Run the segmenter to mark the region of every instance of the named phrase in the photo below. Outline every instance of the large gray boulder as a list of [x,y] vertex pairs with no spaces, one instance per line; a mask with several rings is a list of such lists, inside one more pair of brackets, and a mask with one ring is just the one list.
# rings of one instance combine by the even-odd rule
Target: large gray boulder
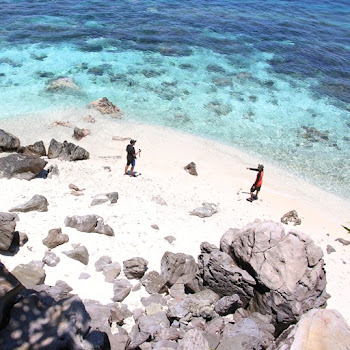
[[16,178],[21,179],[30,180],[34,178],[43,170],[47,163],[47,162],[40,158],[36,156],[28,156],[16,154],[12,154],[8,156],[0,158],[0,178]]
[[199,263],[200,276],[202,280],[203,285],[207,286],[221,296],[232,296],[234,293],[238,295],[245,308],[254,294],[254,289],[256,282],[254,278],[246,271],[238,266],[230,256],[205,242],[201,243],[201,253],[198,259]]
[[21,284],[27,288],[31,288],[37,285],[44,283],[46,276],[45,270],[43,269],[42,265],[34,262],[32,262],[28,264],[21,264],[15,267],[11,272],[21,283]]
[[69,241],[69,236],[66,234],[62,234],[62,232],[61,228],[55,228],[57,229],[53,229],[49,230],[47,237],[42,240],[43,244],[47,246],[50,249],[52,249]]
[[313,308],[318,308],[324,305],[326,301],[326,276],[324,268],[323,253],[308,236],[299,232],[292,232],[286,233],[282,224],[269,221],[263,222],[257,221],[240,230],[230,230],[221,238],[221,248],[229,253],[237,265],[245,268],[256,281],[255,293],[251,308],[259,313],[274,315],[274,320],[278,333],[293,323],[297,322],[302,314]]
[[302,316],[296,325],[292,325],[279,336],[272,345],[268,346],[268,350],[273,350],[296,349],[300,350],[315,349],[321,349],[330,350],[334,349],[345,350],[349,349],[350,339],[350,329],[343,317],[337,310],[328,310],[312,309]]
[[125,276],[129,279],[139,279],[143,277],[147,269],[148,261],[141,257],[136,257],[123,261],[123,269]]
[[17,214],[12,214],[8,213],[0,212],[0,250],[2,250],[7,251],[10,247],[13,241],[15,233],[16,223],[19,219]]
[[182,284],[194,292],[200,291],[198,283],[196,280],[196,276],[198,271],[198,267],[193,257],[189,255],[182,253],[173,253],[168,251],[164,253],[164,254],[161,260],[161,275],[169,286],[176,284]]
[[8,323],[10,316],[10,310],[16,300],[17,296],[24,287],[18,280],[18,279],[9,272],[4,265],[0,261],[0,329],[4,327]]
[[108,225],[104,224],[104,220],[100,216],[92,214],[93,215],[78,216],[74,216],[66,217],[65,221],[65,225],[76,229],[82,232],[91,232],[103,234],[109,236],[114,236],[114,232],[112,228]]
[[20,145],[20,140],[15,136],[1,129],[0,130],[0,152],[9,152],[16,151]]
[[89,158],[89,152],[88,152],[83,148],[72,143],[65,141],[62,143],[59,142],[54,139],[52,139],[49,146],[48,153],[48,158],[50,159],[54,158],[58,158],[61,160],[69,161],[84,160]]
[[17,206],[8,210],[11,212],[26,212],[35,211],[44,212],[48,211],[48,206],[49,204],[47,200],[44,196],[40,195],[34,195],[29,201],[23,204]]

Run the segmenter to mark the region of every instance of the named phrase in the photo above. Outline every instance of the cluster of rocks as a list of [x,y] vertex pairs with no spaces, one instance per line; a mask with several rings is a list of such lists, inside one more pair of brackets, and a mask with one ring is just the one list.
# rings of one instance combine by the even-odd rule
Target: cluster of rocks
[[[345,345],[350,343],[350,331],[341,315],[335,311],[319,310],[326,305],[326,278],[322,251],[308,236],[296,231],[285,232],[281,223],[256,221],[242,229],[231,229],[222,236],[219,247],[203,241],[197,262],[192,256],[181,253],[165,252],[160,263],[160,272],[148,270],[148,262],[140,256],[122,262],[124,277],[120,277],[122,267],[107,256],[103,256],[95,262],[95,269],[103,273],[106,281],[113,284],[113,304],[102,305],[95,301],[81,301],[63,281],[52,287],[44,286],[45,275],[43,262],[33,262],[19,273],[19,268],[10,273],[0,264],[0,345],[5,348],[15,348],[21,344],[24,348],[41,349],[177,349],[209,350],[244,349],[266,349],[273,350],[290,348],[307,349],[309,339],[317,339],[317,348],[330,344]],[[110,235],[109,226],[104,224],[102,219],[95,216],[88,219],[80,217],[68,217],[65,225],[89,232],[97,232]],[[16,214],[7,214],[0,221],[0,247],[9,247],[8,231],[15,231]],[[150,295],[141,299],[143,308],[130,310],[123,302],[127,296],[143,287]],[[70,239],[58,229],[51,230],[43,242],[50,250]],[[323,324],[321,336],[319,333],[319,324]],[[54,257],[47,256],[47,261],[54,261]],[[136,280],[137,284],[133,285],[130,280]],[[74,250],[83,246],[77,245]]]
[[[43,172],[47,163],[48,162],[41,158],[47,156],[48,159],[59,158],[57,159],[69,161],[84,160],[89,158],[89,153],[83,148],[72,143],[65,141],[62,143],[52,139],[47,152],[44,144],[41,140],[35,143],[24,147],[20,145],[20,140],[15,136],[5,131],[0,129],[0,152],[18,152],[0,158],[0,178],[16,178],[30,180],[38,176]],[[46,177],[48,172],[46,171]]]

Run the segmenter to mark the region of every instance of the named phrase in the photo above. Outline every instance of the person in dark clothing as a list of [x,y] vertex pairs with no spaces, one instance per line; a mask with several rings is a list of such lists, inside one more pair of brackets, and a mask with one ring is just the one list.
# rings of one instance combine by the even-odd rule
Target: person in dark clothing
[[134,176],[133,173],[134,170],[136,157],[141,151],[135,152],[135,150],[134,146],[136,142],[136,140],[132,140],[134,139],[130,140],[130,144],[128,144],[126,148],[127,156],[127,163],[125,167],[125,170],[124,175],[127,175],[127,172],[130,165],[131,165],[130,176],[132,177]]
[[[250,198],[247,198],[247,201],[252,202],[253,202],[254,199],[258,199],[258,194],[261,188],[262,184],[263,177],[264,173],[264,167],[261,163],[260,165],[259,163],[258,168],[251,168],[247,167],[248,170],[258,171],[258,173],[255,181],[250,190]],[[256,191],[256,193],[254,196],[254,192]]]

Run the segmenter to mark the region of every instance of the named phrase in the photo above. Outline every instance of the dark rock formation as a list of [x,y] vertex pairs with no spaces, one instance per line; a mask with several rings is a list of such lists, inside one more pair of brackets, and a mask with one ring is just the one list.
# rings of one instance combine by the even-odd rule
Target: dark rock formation
[[215,312],[222,316],[229,315],[227,314],[232,314],[238,309],[244,305],[237,294],[232,294],[234,295],[222,297],[218,302],[217,301],[214,308]]
[[196,164],[193,162],[191,162],[183,168],[190,174],[195,176],[199,176],[198,175],[196,168]]
[[15,302],[17,296],[24,287],[18,280],[18,279],[11,274],[0,261],[0,329],[4,327],[8,322],[10,318],[10,310]]
[[20,147],[20,140],[15,136],[1,129],[0,130],[0,152],[10,152],[17,151],[18,147]]
[[123,261],[123,269],[125,276],[129,279],[138,279],[142,278],[145,273],[147,269],[148,261],[144,259],[141,257],[135,257],[128,260]]
[[85,246],[79,246],[73,249],[74,250],[66,251],[62,252],[62,253],[75,260],[79,261],[85,265],[88,265],[89,259],[89,254]]
[[42,240],[43,244],[47,246],[50,249],[52,249],[69,241],[69,236],[65,234],[62,234],[62,232],[61,228],[55,228],[57,229],[53,229],[49,230],[48,235],[47,237]]
[[300,225],[301,223],[301,219],[298,217],[298,213],[294,210],[293,210],[283,215],[282,219],[281,217],[281,222],[285,224],[289,224],[289,222],[293,223],[295,225],[293,226]]
[[83,148],[72,143],[65,141],[62,143],[59,142],[54,139],[52,139],[49,146],[48,153],[48,157],[49,159],[56,158],[67,161],[72,161],[89,159],[89,152],[88,152]]
[[76,216],[66,217],[65,221],[65,225],[76,229],[82,232],[91,232],[103,234],[109,236],[114,236],[114,232],[112,228],[108,225],[104,225],[104,220],[100,216],[92,214],[94,215]]
[[150,271],[142,277],[140,281],[141,283],[149,294],[158,293],[165,289],[164,288],[166,283],[165,279],[157,272],[155,271]]
[[17,206],[8,210],[11,212],[24,212],[35,211],[44,212],[48,211],[48,206],[49,204],[47,200],[44,196],[40,195],[34,195],[29,201],[23,204]]
[[209,217],[218,212],[218,207],[216,204],[204,202],[203,204],[202,202],[202,207],[199,207],[194,209],[189,213],[192,215],[194,215],[202,218]]
[[16,178],[21,179],[30,180],[34,178],[43,170],[47,163],[47,162],[40,158],[35,156],[28,156],[16,154],[12,154],[6,157],[0,158],[0,178]]
[[0,250],[2,250],[6,251],[10,248],[14,238],[15,234],[16,223],[19,219],[17,214],[12,214],[8,213],[0,212]]
[[17,150],[18,153],[23,154],[27,156],[37,156],[41,157],[42,156],[46,156],[46,149],[44,145],[43,141],[39,141],[31,145],[30,145],[23,147],[19,147]]

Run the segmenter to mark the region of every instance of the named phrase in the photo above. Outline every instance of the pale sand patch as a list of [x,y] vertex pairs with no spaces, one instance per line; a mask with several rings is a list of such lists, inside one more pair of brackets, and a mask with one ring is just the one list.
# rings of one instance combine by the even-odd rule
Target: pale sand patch
[[[78,144],[90,152],[91,160],[76,162],[63,162],[56,160],[48,160],[49,164],[57,164],[61,175],[49,179],[37,179],[30,181],[0,179],[0,211],[7,212],[11,207],[25,202],[36,194],[44,195],[50,203],[48,213],[18,213],[20,220],[17,224],[17,230],[27,233],[30,241],[14,256],[0,256],[1,261],[11,270],[19,264],[42,259],[47,248],[41,243],[50,229],[59,227],[71,238],[68,243],[53,250],[62,260],[55,268],[44,266],[47,274],[46,283],[52,285],[58,280],[65,280],[82,299],[94,299],[104,303],[110,302],[113,295],[113,284],[105,283],[103,273],[95,271],[94,264],[101,255],[107,255],[121,264],[124,260],[139,256],[149,260],[149,270],[160,271],[160,261],[165,251],[182,252],[198,257],[200,243],[206,241],[218,245],[221,237],[229,228],[240,228],[256,219],[278,221],[287,212],[295,208],[303,222],[295,229],[307,233],[324,250],[328,283],[327,290],[331,295],[327,307],[338,309],[349,323],[350,319],[350,285],[348,278],[350,271],[349,248],[334,240],[339,237],[350,240],[350,235],[340,226],[350,220],[350,202],[328,193],[272,165],[264,159],[257,159],[225,145],[164,128],[116,120],[101,115],[91,110],[74,110],[70,111],[59,111],[46,115],[22,117],[15,120],[1,120],[0,128],[12,133],[20,138],[22,146],[43,140],[47,149],[52,137],[61,142],[65,140]],[[99,214],[115,231],[115,238],[92,233],[83,233],[64,226],[64,220],[67,215]],[[142,148],[141,156],[137,161],[135,169],[143,174],[135,179],[124,175],[126,141],[111,140],[113,136],[137,138],[136,149]],[[259,162],[265,164],[265,177],[259,200],[252,203],[245,201],[256,174],[245,167],[256,167]],[[86,266],[65,256],[62,251],[73,249],[71,243],[80,243],[86,246],[90,254],[90,263]],[[219,212],[210,218],[203,219],[189,215],[189,211],[200,206],[203,201],[219,204]],[[91,134],[79,141],[72,139],[73,129],[61,126],[50,126],[56,120],[69,121],[72,125],[91,130]],[[119,192],[119,202],[113,205],[106,203],[98,206],[90,207],[93,196],[113,191]],[[133,293],[124,301],[132,308],[139,305],[139,296],[148,294],[143,289]],[[196,163],[199,177],[191,176],[182,168],[192,161]],[[83,196],[77,197],[71,195],[68,186],[70,182],[85,190]],[[87,123],[81,119],[89,114],[96,118],[96,124]],[[166,206],[159,205],[151,199],[158,196],[167,202]],[[90,273],[91,278],[84,280],[78,279],[82,272]],[[163,238],[169,235],[173,235],[176,239],[171,245]],[[330,243],[337,251],[327,255],[326,248]],[[158,224],[159,230],[152,229],[151,224]],[[295,228],[286,226],[287,231]]]

